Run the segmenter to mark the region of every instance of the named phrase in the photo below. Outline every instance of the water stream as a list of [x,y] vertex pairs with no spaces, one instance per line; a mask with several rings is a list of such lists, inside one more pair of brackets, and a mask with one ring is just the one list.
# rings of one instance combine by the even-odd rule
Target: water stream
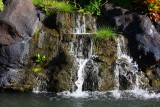
[[[65,97],[82,98],[88,98],[92,97],[95,98],[96,96],[100,97],[109,97],[119,99],[124,98],[128,98],[132,97],[137,98],[142,98],[146,99],[155,98],[160,98],[160,94],[157,94],[153,91],[148,91],[148,89],[146,89],[142,88],[143,84],[144,83],[140,80],[143,78],[144,80],[145,77],[139,69],[137,63],[133,61],[133,59],[129,54],[127,47],[127,44],[124,37],[123,36],[119,36],[116,41],[117,43],[117,58],[115,66],[114,75],[114,81],[115,83],[114,90],[112,90],[104,92],[92,91],[84,90],[84,84],[85,78],[86,68],[90,69],[94,69],[90,71],[92,72],[96,72],[97,76],[98,74],[98,67],[94,62],[92,59],[93,56],[95,56],[93,52],[93,44],[91,40],[92,33],[87,33],[86,26],[86,21],[85,16],[77,15],[75,28],[73,30],[73,35],[75,36],[74,40],[70,43],[71,48],[70,53],[74,58],[74,68],[78,68],[77,69],[73,69],[73,72],[76,72],[77,79],[73,84],[72,82],[73,87],[72,92],[66,90],[65,92],[58,93],[57,95],[61,97]],[[40,92],[39,91],[39,86],[37,86],[32,90],[36,93]],[[94,23],[93,27],[95,31],[96,29],[96,24]],[[93,89],[94,87],[94,83],[90,83],[93,84]]]

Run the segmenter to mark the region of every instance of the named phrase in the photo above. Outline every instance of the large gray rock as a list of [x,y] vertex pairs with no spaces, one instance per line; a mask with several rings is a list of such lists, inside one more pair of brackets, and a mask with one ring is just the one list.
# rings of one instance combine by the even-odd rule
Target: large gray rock
[[112,4],[105,4],[102,10],[102,14],[103,14],[105,18],[104,20],[112,23],[114,27],[116,27],[118,31],[122,32],[125,34],[129,41],[129,46],[131,50],[131,54],[134,58],[139,64],[143,68],[147,67],[144,65],[148,65],[150,66],[160,61],[160,35],[157,31],[150,19],[145,15],[141,15],[137,13],[132,12],[117,6],[113,6]]
[[34,31],[34,30],[36,26],[37,20],[38,22],[37,12],[31,1],[32,0],[5,0],[4,3],[5,7],[4,11],[0,13],[0,44],[3,45],[10,45],[18,42],[21,41],[28,39],[29,37],[33,35]]

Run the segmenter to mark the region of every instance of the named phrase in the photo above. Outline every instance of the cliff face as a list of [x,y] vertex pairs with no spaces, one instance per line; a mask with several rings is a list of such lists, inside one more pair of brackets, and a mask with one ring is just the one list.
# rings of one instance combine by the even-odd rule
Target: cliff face
[[[33,29],[36,32],[28,38],[23,40],[14,42],[10,44],[5,44],[9,46],[2,45],[0,51],[1,63],[0,70],[1,68],[0,87],[4,89],[23,90],[44,90],[58,92],[64,91],[68,90],[73,91],[77,89],[75,82],[77,79],[77,72],[79,69],[79,61],[85,59],[89,59],[85,67],[85,77],[84,81],[83,90],[105,90],[112,89],[114,85],[114,80],[111,78],[114,78],[113,72],[114,68],[113,64],[114,64],[116,56],[116,44],[115,40],[111,38],[101,39],[98,42],[97,40],[98,46],[92,40],[94,34],[91,33],[96,31],[96,18],[89,15],[84,15],[81,13],[72,13],[58,12],[48,17],[44,18],[46,16],[40,12],[35,14],[34,19],[39,18],[40,21],[36,24],[37,28],[35,30],[34,26],[29,26],[29,23],[33,23],[26,18],[29,18],[22,15],[20,11],[20,17],[16,16],[13,17],[19,17],[19,24],[15,24],[14,21],[6,19],[6,22],[11,23],[11,24],[7,26],[17,26],[16,32],[20,35],[18,28],[23,28],[24,33],[25,32],[32,34],[32,30],[28,31],[29,30],[22,27],[26,25],[24,22],[20,20],[22,17],[29,22],[27,25],[29,29]],[[40,15],[42,17],[36,17]],[[1,14],[6,14],[5,12]]]
[[[150,25],[152,32],[153,37],[149,33],[147,28],[141,29],[139,25],[143,27],[146,26],[143,19],[144,16],[139,16],[131,14],[127,15],[126,10],[106,7],[103,16],[103,20],[97,19],[93,16],[75,12],[76,13],[57,12],[50,16],[45,16],[40,10],[36,11],[30,0],[23,1],[23,0],[9,0],[5,2],[6,8],[4,12],[0,13],[0,28],[1,32],[0,39],[0,88],[3,89],[20,90],[25,91],[29,90],[61,92],[66,90],[73,91],[77,90],[77,84],[75,83],[79,77],[78,71],[82,71],[83,75],[83,80],[82,89],[86,91],[103,91],[115,89],[117,82],[115,74],[115,69],[119,66],[121,71],[125,71],[124,75],[123,72],[118,74],[120,89],[128,89],[128,87],[132,86],[132,81],[128,78],[132,78],[134,82],[135,73],[131,71],[138,71],[133,62],[133,60],[129,62],[124,58],[118,59],[117,38],[104,38],[93,41],[93,36],[94,38],[97,24],[106,26],[105,22],[113,22],[119,31],[122,31],[129,36],[125,38],[125,49],[122,45],[122,50],[126,50],[133,56],[135,61],[137,61],[141,68],[144,68],[144,74],[148,77],[150,81],[144,78],[141,80],[148,86],[159,87],[159,71],[158,60],[155,59],[159,57],[159,51],[157,54],[159,44],[157,39],[154,46],[153,39],[158,37],[155,28]],[[142,23],[135,22],[133,17],[136,17]],[[13,5],[16,8],[12,10],[9,7]],[[24,7],[24,10],[20,11],[20,7]],[[142,59],[138,59],[140,54]],[[123,35],[117,35],[118,38]],[[150,19],[144,18],[145,21]],[[149,62],[154,63],[152,66]],[[145,68],[146,63],[148,68]],[[128,74],[131,76],[127,78]],[[6,17],[2,17],[3,14]],[[137,39],[143,37],[143,39]],[[124,43],[124,40],[120,41]],[[145,34],[146,36],[141,36]],[[148,57],[148,59],[144,58]]]

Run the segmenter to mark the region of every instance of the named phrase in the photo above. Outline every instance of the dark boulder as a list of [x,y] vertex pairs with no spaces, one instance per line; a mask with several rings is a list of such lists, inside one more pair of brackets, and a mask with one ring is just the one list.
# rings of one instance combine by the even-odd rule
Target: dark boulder
[[131,54],[141,67],[145,69],[147,64],[148,67],[160,61],[160,35],[157,31],[154,25],[149,18],[145,15],[143,15],[133,12],[130,11],[117,6],[113,6],[112,4],[107,4],[103,7],[102,11],[105,21],[111,22],[114,27],[116,27],[117,30],[124,33],[126,36],[127,39],[128,37],[129,44],[128,44],[130,48]]
[[28,39],[29,37],[33,35],[36,24],[38,20],[37,13],[34,6],[31,1],[32,0],[5,0],[4,3],[5,7],[4,11],[0,13],[0,44],[3,45],[10,45],[15,43],[21,41]]

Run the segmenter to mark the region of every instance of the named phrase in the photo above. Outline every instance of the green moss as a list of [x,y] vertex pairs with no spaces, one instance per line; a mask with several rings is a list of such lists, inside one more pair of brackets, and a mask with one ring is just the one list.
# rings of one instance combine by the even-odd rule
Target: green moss
[[153,79],[152,82],[152,86],[155,87],[159,87],[160,85],[160,79],[158,77],[157,79]]
[[41,70],[41,68],[33,68],[32,71],[35,72],[40,72]]
[[34,37],[38,37],[40,29],[39,31],[39,27],[38,29],[37,27],[34,33]]
[[32,0],[32,2],[34,5],[38,5],[42,7],[42,9],[47,13],[45,14],[49,15],[57,11],[59,11],[72,12],[73,10],[73,8],[69,3],[65,2],[59,2],[55,0]]
[[3,0],[0,0],[0,11],[3,11],[4,7],[4,5],[2,1]]

